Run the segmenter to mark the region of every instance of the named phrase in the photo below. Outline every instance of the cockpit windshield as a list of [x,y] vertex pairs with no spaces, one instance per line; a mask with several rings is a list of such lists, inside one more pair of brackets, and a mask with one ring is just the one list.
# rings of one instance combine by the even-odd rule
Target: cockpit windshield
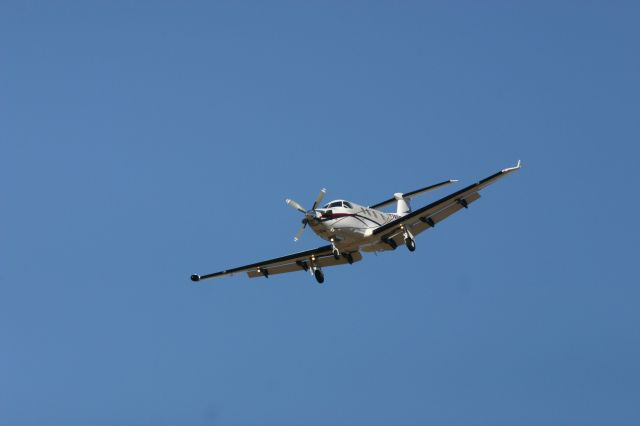
[[323,208],[327,209],[328,208],[342,207],[351,209],[352,207],[353,206],[349,203],[345,201],[334,201],[324,206]]

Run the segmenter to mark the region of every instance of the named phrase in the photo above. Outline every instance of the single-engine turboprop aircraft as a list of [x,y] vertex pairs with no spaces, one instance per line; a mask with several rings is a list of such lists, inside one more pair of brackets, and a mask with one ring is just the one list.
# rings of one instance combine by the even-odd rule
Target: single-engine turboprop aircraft
[[[432,228],[447,217],[471,204],[480,198],[478,191],[520,168],[522,164],[519,160],[516,166],[507,168],[419,209],[412,211],[410,205],[411,198],[458,181],[448,180],[407,193],[395,193],[393,197],[368,207],[344,200],[336,200],[318,208],[326,192],[323,188],[313,204],[311,209],[307,210],[294,200],[287,199],[285,203],[304,214],[302,226],[294,238],[297,242],[307,225],[319,236],[331,243],[321,247],[239,267],[205,275],[192,275],[190,280],[195,281],[246,272],[250,278],[263,277],[283,273],[299,271],[308,271],[320,283],[324,283],[324,274],[322,268],[336,265],[349,264],[362,260],[361,252],[376,252],[395,249],[403,242],[411,253],[416,249],[415,236],[428,229]],[[396,214],[389,213],[378,210],[396,202]]]

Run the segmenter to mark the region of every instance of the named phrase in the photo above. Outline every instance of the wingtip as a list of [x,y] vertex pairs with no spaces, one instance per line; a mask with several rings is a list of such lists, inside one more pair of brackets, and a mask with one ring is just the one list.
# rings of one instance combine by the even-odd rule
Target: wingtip
[[516,165],[513,167],[506,168],[501,171],[504,172],[509,172],[517,170],[521,168],[522,167],[521,162],[521,160],[518,160]]

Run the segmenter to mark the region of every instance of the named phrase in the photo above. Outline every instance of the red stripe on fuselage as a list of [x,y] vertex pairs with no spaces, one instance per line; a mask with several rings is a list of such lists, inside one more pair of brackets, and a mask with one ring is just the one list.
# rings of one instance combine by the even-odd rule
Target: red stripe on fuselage
[[322,219],[327,219],[329,220],[338,218],[343,217],[355,216],[355,214],[341,213],[334,213],[332,214],[324,214],[322,215]]

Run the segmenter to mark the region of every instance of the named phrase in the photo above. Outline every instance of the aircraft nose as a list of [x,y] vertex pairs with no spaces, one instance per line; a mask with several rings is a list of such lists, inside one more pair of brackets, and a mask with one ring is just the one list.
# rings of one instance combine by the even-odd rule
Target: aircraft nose
[[308,219],[317,219],[321,217],[322,213],[318,210],[314,210],[307,212],[306,217]]

